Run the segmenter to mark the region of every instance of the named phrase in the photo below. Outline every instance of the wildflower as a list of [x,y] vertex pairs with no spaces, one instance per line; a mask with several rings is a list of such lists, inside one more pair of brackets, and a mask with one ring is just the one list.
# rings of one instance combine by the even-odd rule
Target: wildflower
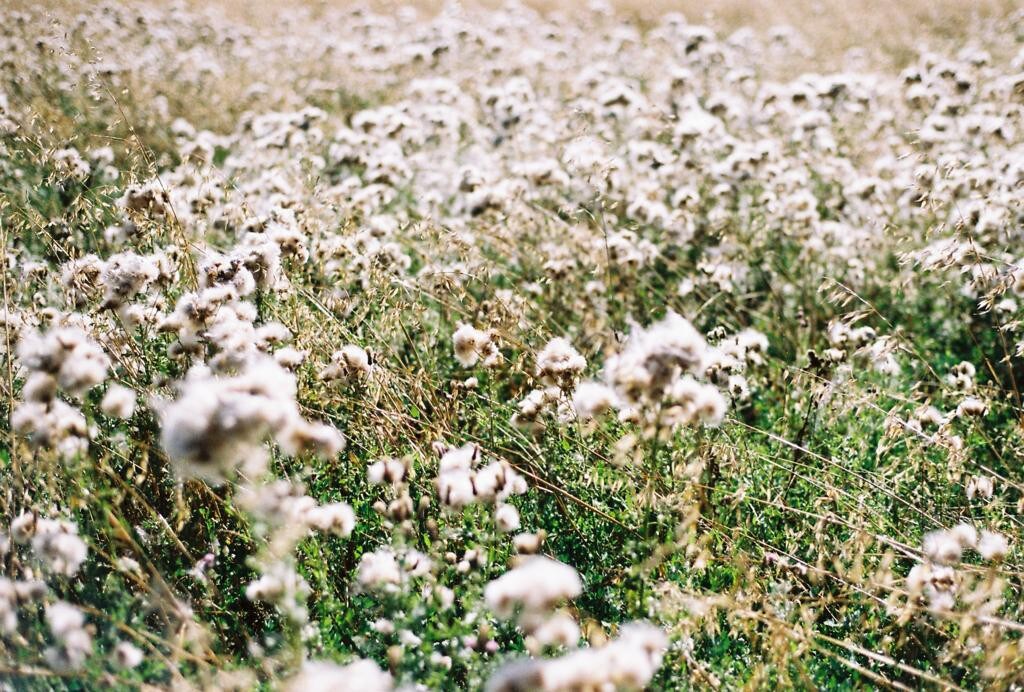
[[52,374],[62,389],[73,396],[79,396],[105,380],[110,361],[101,348],[82,331],[75,328],[58,328],[43,334],[31,334],[24,336],[18,347],[18,355],[23,365],[30,370]]
[[65,521],[40,518],[35,521],[35,529],[31,541],[33,552],[51,571],[71,577],[76,574],[87,555],[87,546],[78,535],[78,528],[75,524]]
[[433,564],[429,557],[419,551],[411,550],[406,552],[402,559],[402,566],[406,573],[413,577],[420,577],[425,576],[431,572]]
[[291,331],[284,325],[278,322],[268,322],[255,329],[255,338],[256,346],[260,351],[269,352],[273,347],[287,343],[291,341],[292,337]]
[[915,598],[921,596],[925,587],[930,580],[932,571],[931,566],[927,563],[919,563],[912,567],[906,579],[906,586],[911,596]]
[[13,582],[9,579],[5,577],[0,577],[0,632],[6,635],[10,635],[16,632],[18,623],[17,600],[17,594]]
[[387,483],[393,485],[399,485],[405,480],[408,469],[407,465],[400,460],[391,458],[392,459],[381,459],[369,465],[367,472],[368,479],[371,484],[376,485],[383,483]]
[[297,416],[293,416],[276,438],[283,451],[289,455],[294,456],[305,453],[312,453],[322,458],[329,459],[336,457],[345,447],[345,437],[330,424],[307,421]]
[[100,290],[100,277],[104,270],[105,263],[95,254],[88,254],[81,257],[64,263],[61,267],[60,281],[65,293],[65,298],[68,305],[74,308],[81,308],[87,305],[89,301],[98,295]]
[[487,683],[487,692],[511,692],[522,689],[550,691],[573,689],[645,689],[661,664],[667,644],[666,636],[655,627],[644,623],[632,623],[622,627],[618,638],[600,649],[583,649],[555,659],[533,659],[510,663],[500,669]]
[[59,601],[46,608],[45,618],[51,633],[58,643],[44,651],[44,655],[49,665],[60,671],[71,671],[81,668],[92,649],[92,639],[85,627],[85,618],[81,610],[63,601]]
[[562,601],[574,598],[582,592],[582,583],[576,570],[562,563],[543,556],[533,556],[526,559],[522,565],[511,570],[487,585],[484,596],[488,606],[500,615],[508,615],[518,606],[528,611],[545,611]]
[[245,593],[248,600],[272,603],[294,622],[304,622],[307,617],[305,602],[312,591],[305,579],[286,563],[276,562],[268,567],[261,576],[246,587]]
[[11,428],[17,433],[28,437],[35,446],[47,448],[55,448],[63,459],[69,460],[85,453],[88,449],[89,431],[85,418],[79,410],[58,399],[45,403],[26,402],[18,405],[11,415]]
[[741,375],[732,375],[728,378],[727,387],[730,396],[736,401],[747,401],[750,397],[750,390],[746,378]]
[[319,531],[343,537],[348,537],[354,529],[356,521],[355,515],[351,507],[346,504],[339,502],[312,508],[305,512],[305,520],[309,526]]
[[973,500],[976,496],[980,499],[989,500],[993,497],[994,489],[994,477],[988,476],[974,476],[969,479],[966,488],[966,493],[969,500]]
[[948,612],[953,608],[956,596],[957,578],[955,571],[950,566],[935,566],[929,570],[924,588],[924,594],[928,602],[929,609],[936,613]]
[[166,215],[170,208],[170,201],[168,193],[156,181],[151,183],[129,186],[119,201],[120,206],[130,212],[157,216]]
[[976,368],[971,362],[963,361],[951,369],[946,378],[948,383],[954,388],[964,392],[969,392],[973,391],[975,383]]
[[56,397],[58,388],[57,380],[51,375],[47,373],[37,371],[29,374],[22,391],[22,395],[27,402],[45,404],[51,401]]
[[484,366],[489,367],[497,363],[500,358],[500,353],[497,348],[493,334],[488,331],[481,331],[466,323],[461,323],[452,336],[455,356],[459,363],[465,367],[474,367],[482,358]]
[[384,618],[380,618],[371,625],[371,628],[375,631],[387,635],[394,634],[395,630],[394,623],[390,620]]
[[285,369],[293,372],[299,368],[309,355],[308,351],[300,350],[290,347],[285,347],[274,351],[273,356],[276,363]]
[[576,378],[586,367],[586,361],[566,339],[558,337],[549,341],[537,356],[537,375],[545,385],[558,387],[564,390],[569,389]]
[[584,420],[593,418],[602,414],[616,406],[616,399],[614,391],[609,387],[603,384],[595,382],[583,382],[578,385],[573,396],[573,406],[578,416]]
[[553,617],[545,619],[536,627],[530,630],[530,639],[536,643],[535,649],[549,646],[573,647],[579,641],[580,633],[579,627],[573,618],[567,615],[560,614]]
[[518,510],[512,505],[502,504],[497,507],[495,511],[495,523],[499,530],[505,533],[509,533],[520,529],[520,518]]
[[117,570],[126,574],[141,574],[142,570],[141,565],[135,559],[125,556],[121,556],[116,561],[114,565]]
[[514,495],[523,495],[527,490],[526,480],[514,470],[506,461],[494,461],[489,464],[477,470],[473,478],[476,498],[482,502],[503,501]]
[[664,398],[664,421],[669,426],[684,426],[699,422],[711,426],[717,426],[722,422],[727,408],[725,399],[716,387],[699,383],[690,376],[685,376],[672,383]]
[[393,681],[389,674],[381,670],[373,661],[362,659],[346,665],[339,665],[324,661],[308,661],[304,663],[299,673],[286,681],[284,689],[288,692],[388,692],[393,689]]
[[967,397],[957,406],[956,413],[958,417],[969,416],[977,417],[985,415],[988,409],[987,405],[981,400],[975,397]]
[[438,495],[444,504],[454,508],[460,508],[477,501],[482,502],[502,501],[513,495],[520,495],[527,491],[526,481],[505,462],[495,461],[478,469],[474,468],[480,458],[480,449],[476,445],[468,444],[463,447],[446,451],[440,460],[437,481]]
[[547,426],[541,417],[551,404],[560,400],[560,390],[555,387],[548,387],[543,389],[532,390],[526,397],[517,404],[518,411],[514,414],[510,421],[514,426],[532,433],[539,433]]
[[256,451],[266,436],[273,436],[291,455],[310,449],[328,458],[337,454],[344,442],[339,433],[329,426],[306,422],[299,413],[295,399],[296,387],[294,377],[266,356],[251,362],[243,372],[230,377],[214,377],[205,369],[193,368],[179,386],[181,394],[177,400],[157,404],[162,423],[161,442],[170,459],[182,474],[218,481],[243,462],[260,458]]
[[365,587],[375,589],[379,588],[392,589],[401,582],[401,573],[394,553],[387,549],[381,549],[375,552],[364,554],[359,564],[357,576],[359,584]]
[[132,299],[149,285],[160,277],[161,272],[157,262],[150,258],[144,257],[131,252],[125,252],[110,257],[104,264],[99,280],[104,290],[102,309],[116,309]]
[[435,651],[430,655],[430,661],[432,665],[448,670],[452,669],[453,663],[452,658]]
[[101,409],[106,415],[117,418],[126,419],[132,417],[136,403],[136,395],[134,391],[121,385],[116,384],[109,387],[101,403]]
[[945,418],[941,412],[935,406],[921,406],[914,414],[914,418],[922,425],[927,425],[940,426],[945,422]]
[[932,561],[939,564],[950,564],[959,561],[964,549],[976,546],[978,539],[978,535],[974,527],[967,524],[960,524],[950,530],[934,531],[924,535],[923,550],[926,556]]
[[121,641],[114,648],[112,656],[114,662],[118,667],[126,669],[132,669],[137,667],[144,659],[144,654],[140,649],[129,642]]
[[13,581],[4,577],[0,577],[0,632],[10,635],[16,632],[18,621],[18,607],[23,604],[35,602],[40,600],[47,594],[47,587],[45,583],[37,580]]
[[538,553],[543,544],[546,537],[545,532],[542,530],[535,533],[525,533],[516,535],[513,540],[513,544],[516,552],[522,555],[530,555]]
[[977,551],[983,559],[990,561],[999,562],[1003,560],[1009,551],[1008,542],[1007,538],[1003,535],[987,530],[983,530],[977,542]]
[[28,543],[35,534],[37,525],[37,515],[33,512],[24,512],[13,520],[10,527],[10,534],[13,541],[17,544],[23,545]]
[[187,574],[201,584],[206,584],[208,580],[207,572],[213,567],[216,562],[216,557],[211,553],[207,553],[196,561]]
[[59,168],[64,171],[72,178],[83,179],[88,177],[91,172],[91,166],[81,155],[79,151],[73,147],[57,149],[52,155],[52,159]]
[[[704,339],[687,320],[671,312],[663,320],[646,329],[635,328],[622,351],[608,359],[605,368],[605,379],[615,392],[621,420],[647,420],[649,427],[645,429],[645,434],[655,433],[660,426],[675,427],[695,424],[718,425],[723,419],[728,404],[714,385],[699,383],[693,376],[718,372],[724,360],[734,358],[721,350],[710,349]],[[603,405],[602,392],[588,388],[586,395],[592,394],[598,406]],[[588,407],[583,398],[580,403],[585,412]]]
[[366,377],[370,374],[372,367],[371,359],[365,350],[357,346],[350,344],[335,352],[331,358],[331,364],[321,371],[321,377],[327,381],[336,380],[346,382],[351,382]]

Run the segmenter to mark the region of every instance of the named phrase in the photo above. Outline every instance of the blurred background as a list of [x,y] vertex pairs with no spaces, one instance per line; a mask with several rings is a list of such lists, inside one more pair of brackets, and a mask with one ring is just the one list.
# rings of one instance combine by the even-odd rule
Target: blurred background
[[[798,30],[817,57],[825,60],[840,57],[849,49],[878,50],[898,62],[907,62],[923,39],[970,39],[964,34],[979,21],[1003,18],[1024,8],[1018,0],[651,0],[609,0],[606,4],[616,11],[642,20],[654,18],[667,12],[681,12],[691,22],[705,23],[723,32],[744,27],[765,31],[776,25],[788,25]],[[278,21],[296,12],[321,13],[354,6],[396,10],[412,6],[425,13],[439,12],[448,3],[437,0],[363,0],[356,2],[341,0],[293,0],[286,2],[268,3],[262,0],[187,0],[195,7],[219,7],[238,17],[247,18],[255,24]],[[549,0],[524,0],[524,4],[544,12],[569,13],[590,6],[588,2]],[[468,7],[500,8],[503,3],[496,0],[468,0],[459,4]]]

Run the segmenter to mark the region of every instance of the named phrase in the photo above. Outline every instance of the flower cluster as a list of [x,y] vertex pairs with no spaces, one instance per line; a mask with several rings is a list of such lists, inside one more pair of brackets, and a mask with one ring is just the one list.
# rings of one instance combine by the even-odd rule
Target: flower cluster
[[495,520],[503,530],[512,531],[519,527],[518,513],[514,506],[505,503],[511,496],[524,494],[528,488],[525,479],[505,461],[497,460],[481,466],[481,451],[480,446],[470,443],[458,448],[447,449],[441,456],[436,483],[439,499],[444,506],[459,509],[473,503],[495,504]]
[[269,358],[260,358],[250,363],[243,372],[230,376],[215,376],[204,366],[194,366],[179,385],[180,396],[173,401],[159,403],[162,427],[161,442],[170,459],[183,475],[222,480],[238,466],[245,466],[248,473],[259,473],[265,465],[266,459],[263,442],[269,435],[290,455],[311,451],[329,458],[338,454],[344,445],[343,437],[334,427],[321,423],[311,423],[302,417],[295,400],[296,386],[294,377]]
[[[604,688],[640,690],[646,688],[659,667],[667,642],[664,632],[644,622],[624,625],[617,639],[599,648],[582,649],[554,659],[536,659],[514,662],[499,670],[488,682],[488,690],[511,690],[528,689],[551,690],[598,689]],[[490,583],[485,590],[485,601],[497,614],[507,617],[516,612],[520,626],[528,635],[528,645],[537,653],[546,646],[556,645],[572,648],[577,647],[580,631],[573,618],[567,614],[552,613],[553,607],[582,593],[582,583],[576,571],[567,565],[542,556],[524,558],[521,564]]]
[[73,397],[81,397],[90,389],[102,383],[107,377],[110,361],[103,349],[82,330],[74,327],[57,327],[45,333],[26,334],[18,346],[18,355],[22,366],[27,372],[22,394],[25,401],[19,404],[11,416],[11,426],[16,432],[28,436],[37,446],[55,448],[64,459],[71,459],[88,451],[89,429],[85,418],[78,409],[58,398],[58,389]]

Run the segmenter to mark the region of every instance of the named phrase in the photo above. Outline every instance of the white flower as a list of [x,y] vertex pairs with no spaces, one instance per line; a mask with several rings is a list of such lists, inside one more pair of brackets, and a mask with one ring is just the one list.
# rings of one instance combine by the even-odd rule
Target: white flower
[[142,662],[144,655],[140,649],[129,642],[121,641],[114,648],[112,656],[115,664],[119,667],[129,669],[135,668]]
[[711,426],[717,426],[723,421],[727,406],[727,402],[718,389],[712,385],[699,383],[688,375],[674,381],[665,394],[663,420],[667,425],[682,426],[700,423]]
[[955,603],[957,584],[957,575],[951,566],[934,566],[929,571],[924,588],[924,594],[928,602],[929,609],[935,612],[946,612],[952,609]]
[[973,500],[976,497],[987,500],[992,498],[994,491],[994,477],[988,476],[974,476],[968,482],[966,489],[966,493],[969,500]]
[[109,387],[101,403],[101,409],[103,413],[109,416],[124,419],[130,418],[134,413],[136,402],[136,395],[134,391],[117,383]]
[[514,470],[506,461],[495,461],[479,469],[472,469],[480,457],[480,448],[472,443],[462,447],[446,451],[440,460],[437,481],[438,494],[442,503],[452,508],[461,508],[475,501],[484,502],[502,501],[513,495],[521,495],[527,491],[526,480]]
[[389,692],[394,687],[391,676],[379,668],[373,661],[362,659],[346,665],[339,665],[324,661],[306,661],[299,673],[285,682],[285,692]]
[[522,660],[505,665],[487,682],[487,692],[512,692],[525,689],[552,692],[564,690],[617,689],[645,690],[661,664],[668,642],[666,636],[657,628],[645,623],[630,623],[622,627],[618,638],[601,648],[575,651],[560,658]]
[[356,523],[355,513],[350,506],[344,503],[339,502],[312,508],[306,512],[305,518],[309,526],[319,531],[347,538],[352,532]]
[[309,355],[308,351],[295,349],[289,346],[274,351],[273,356],[274,360],[282,367],[293,372],[299,368]]
[[138,255],[132,252],[125,252],[110,257],[104,264],[100,278],[100,282],[104,289],[104,302],[102,307],[110,309],[117,308],[132,299],[160,276],[160,268],[154,259]]
[[51,633],[57,642],[56,646],[47,648],[44,653],[47,662],[55,669],[61,671],[77,670],[83,666],[92,649],[92,641],[91,636],[84,626],[85,621],[84,614],[77,608],[63,601],[59,601],[46,608],[45,617]]
[[389,588],[398,585],[401,580],[401,573],[394,553],[387,549],[381,549],[375,552],[364,554],[359,562],[357,577],[360,584],[365,587],[372,588]]
[[349,344],[332,354],[330,365],[322,370],[321,375],[325,381],[337,380],[345,382],[350,382],[366,377],[371,373],[372,367],[369,354],[359,346]]
[[606,412],[615,407],[616,401],[614,390],[607,386],[597,382],[582,382],[577,386],[573,398],[573,406],[578,416],[584,420],[593,418]]
[[44,334],[30,334],[23,337],[18,347],[18,355],[23,365],[28,369],[53,375],[62,389],[74,396],[79,396],[105,380],[110,362],[100,346],[93,341],[80,329],[68,327],[54,329]]
[[485,367],[496,364],[500,358],[500,354],[494,341],[493,335],[488,331],[481,331],[469,324],[463,323],[458,326],[452,337],[455,356],[459,363],[465,367],[472,367],[483,357]]
[[379,633],[387,635],[393,634],[395,631],[395,626],[392,621],[384,618],[379,618],[371,625],[371,629]]
[[549,405],[560,400],[560,390],[556,387],[547,387],[542,389],[531,390],[524,399],[517,404],[518,411],[513,416],[510,422],[518,428],[534,433],[539,433],[545,429],[546,423],[541,417],[543,413],[549,409]]
[[430,573],[433,567],[433,563],[427,555],[415,550],[410,550],[403,555],[402,563],[402,567],[410,576],[417,577],[423,577]]
[[1009,550],[1009,546],[1007,538],[1004,535],[987,530],[983,530],[977,543],[977,551],[983,559],[990,561],[1003,561]]
[[914,414],[914,418],[923,425],[927,425],[940,426],[945,422],[945,418],[939,409],[933,406],[921,406]]
[[499,530],[505,533],[509,533],[518,530],[521,526],[519,513],[515,506],[507,504],[501,504],[496,508],[494,517],[495,523]]
[[537,375],[545,385],[567,388],[586,367],[586,361],[566,339],[559,337],[550,340],[537,356]]
[[965,392],[969,392],[973,390],[975,386],[975,382],[976,368],[971,362],[963,361],[952,368],[946,378],[948,383],[955,388]]
[[978,540],[978,535],[973,526],[966,524],[960,524],[949,530],[932,531],[924,536],[923,545],[923,551],[929,560],[941,565],[951,564],[959,561],[965,548],[974,547]]
[[959,404],[956,410],[957,417],[969,416],[973,416],[977,417],[985,415],[988,409],[987,405],[980,399],[976,397],[967,397]]
[[538,627],[531,629],[530,635],[541,647],[548,646],[555,646],[572,647],[576,645],[580,636],[580,630],[575,620],[571,616],[561,614],[550,618],[546,618]]
[[536,554],[543,545],[545,538],[543,530],[536,533],[525,533],[516,535],[513,539],[513,544],[517,553],[522,554]]
[[368,480],[372,485],[377,485],[385,482],[394,485],[401,484],[405,479],[408,470],[406,464],[397,459],[388,458],[378,460],[368,466],[367,471]]
[[173,402],[158,404],[162,424],[161,437],[162,446],[181,474],[219,482],[233,469],[244,462],[259,460],[259,446],[269,436],[273,436],[287,453],[296,454],[310,449],[327,458],[335,456],[344,446],[344,438],[332,426],[304,421],[295,402],[296,385],[294,376],[265,355],[251,360],[242,371],[230,377],[213,377],[207,369],[194,367],[180,384],[181,396]]
[[404,645],[410,647],[417,647],[422,643],[422,639],[407,629],[404,629],[399,632],[399,641]]
[[78,535],[78,528],[75,524],[64,521],[39,518],[36,522],[34,534],[31,540],[34,554],[52,571],[67,576],[75,576],[87,555],[87,545]]
[[949,532],[953,535],[963,548],[975,547],[978,541],[978,533],[974,526],[964,523],[960,523]]
[[[647,416],[649,422],[673,427],[700,423],[717,426],[723,418],[728,404],[716,387],[697,382],[693,376],[702,376],[708,371],[708,364],[721,355],[718,351],[709,348],[705,340],[689,322],[671,311],[664,319],[648,328],[634,327],[624,350],[608,359],[604,370],[606,382],[614,389],[620,411],[635,410],[635,417]],[[658,413],[665,407],[664,416]],[[584,399],[582,408],[588,408]]]
[[307,618],[305,603],[311,592],[311,588],[302,576],[292,567],[284,562],[275,562],[264,570],[260,577],[247,585],[245,593],[248,600],[272,603],[294,622],[303,623]]
[[12,540],[16,543],[22,545],[27,544],[35,534],[38,518],[35,512],[28,511],[21,514],[13,520],[10,526],[10,532]]
[[931,567],[928,563],[920,563],[911,568],[906,579],[906,586],[908,591],[912,597],[917,597],[921,595],[925,587],[931,579],[932,572]]
[[543,556],[533,556],[526,559],[522,564],[489,583],[485,589],[484,596],[488,607],[502,616],[508,616],[517,606],[532,612],[543,612],[563,601],[577,597],[582,591],[582,583],[576,571],[572,567]]

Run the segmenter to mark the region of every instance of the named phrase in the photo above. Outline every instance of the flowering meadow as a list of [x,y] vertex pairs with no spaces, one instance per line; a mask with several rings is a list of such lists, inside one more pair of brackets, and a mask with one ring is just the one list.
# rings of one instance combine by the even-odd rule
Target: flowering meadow
[[1024,12],[991,12],[900,36],[899,50],[829,46],[797,25],[735,26],[668,9],[648,16],[597,4],[537,9],[514,2],[499,7],[383,8],[299,5],[260,23],[220,7],[165,3],[67,4],[0,8],[0,421],[0,690],[577,691],[708,689],[1021,689],[1024,670]]

